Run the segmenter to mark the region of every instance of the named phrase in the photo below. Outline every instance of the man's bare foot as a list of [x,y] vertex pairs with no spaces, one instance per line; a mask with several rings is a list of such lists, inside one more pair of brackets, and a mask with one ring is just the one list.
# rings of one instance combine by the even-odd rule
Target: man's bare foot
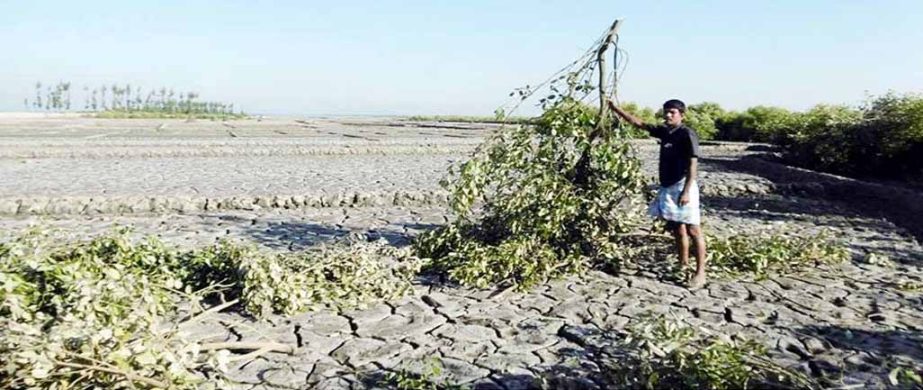
[[706,283],[706,275],[703,273],[697,273],[689,282],[689,288],[692,289],[697,289],[703,287]]

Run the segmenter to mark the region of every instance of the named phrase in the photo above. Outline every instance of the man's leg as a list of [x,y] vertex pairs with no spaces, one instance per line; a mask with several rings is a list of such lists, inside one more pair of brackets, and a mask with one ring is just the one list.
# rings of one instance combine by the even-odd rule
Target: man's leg
[[690,287],[696,288],[704,285],[706,281],[706,253],[705,240],[700,227],[697,225],[688,225],[687,227],[688,235],[691,236],[695,246],[696,269],[696,273],[695,275],[690,283]]
[[686,226],[685,224],[668,221],[668,226],[672,227],[672,231],[674,235],[680,263],[684,270],[687,265],[688,267],[689,259],[689,241]]

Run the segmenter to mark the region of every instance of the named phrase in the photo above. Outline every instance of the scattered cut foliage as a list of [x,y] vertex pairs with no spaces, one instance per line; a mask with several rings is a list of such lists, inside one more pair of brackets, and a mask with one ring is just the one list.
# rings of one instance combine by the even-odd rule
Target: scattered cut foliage
[[709,237],[708,248],[710,255],[710,268],[721,273],[732,275],[749,274],[760,278],[779,273],[790,273],[824,264],[834,264],[848,260],[850,256],[848,250],[827,232],[821,232],[815,235],[798,235],[781,231],[773,231],[750,235],[740,234],[727,237]]
[[[242,358],[231,354],[231,350],[266,348],[291,352],[295,348],[282,345],[243,346],[232,343],[216,344],[187,338],[187,325],[198,316],[239,303],[251,315],[264,316],[274,312],[289,314],[323,306],[351,308],[372,300],[397,298],[410,288],[410,278],[418,272],[421,264],[404,249],[396,249],[381,243],[359,243],[349,246],[332,246],[318,251],[289,254],[272,254],[225,242],[202,250],[178,251],[152,238],[137,243],[124,232],[81,242],[58,241],[43,233],[32,232],[0,246],[0,352],[6,363],[0,374],[0,386],[7,388],[69,388],[78,387],[127,388],[210,387],[227,381],[221,374],[229,364]],[[213,309],[202,308],[213,303]]]
[[813,380],[802,373],[780,366],[769,359],[765,346],[754,341],[742,338],[719,337],[711,334],[706,329],[695,329],[677,320],[660,316],[648,318],[631,327],[628,336],[613,349],[614,358],[604,363],[603,370],[609,382],[617,388],[657,389],[664,388],[713,389],[780,388],[793,388],[812,389],[822,387]]

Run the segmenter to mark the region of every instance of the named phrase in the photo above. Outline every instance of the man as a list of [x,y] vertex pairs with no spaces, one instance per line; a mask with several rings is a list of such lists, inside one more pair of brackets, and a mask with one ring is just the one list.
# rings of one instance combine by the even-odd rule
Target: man
[[705,242],[700,226],[699,191],[697,181],[697,158],[699,154],[698,138],[696,132],[683,124],[685,105],[681,100],[672,99],[663,104],[664,125],[646,124],[636,117],[618,107],[610,100],[609,105],[619,116],[636,127],[647,130],[652,136],[660,140],[659,167],[659,175],[660,189],[656,198],[649,207],[649,214],[656,218],[663,218],[667,223],[667,227],[674,235],[681,265],[685,269],[688,265],[690,236],[695,243],[696,272],[689,282],[691,288],[701,288],[706,282],[706,257]]

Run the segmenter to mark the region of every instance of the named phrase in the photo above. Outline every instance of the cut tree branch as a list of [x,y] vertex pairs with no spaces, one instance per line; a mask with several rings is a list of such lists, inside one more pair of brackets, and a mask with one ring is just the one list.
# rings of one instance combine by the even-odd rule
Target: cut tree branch
[[214,343],[205,343],[200,345],[200,351],[206,351],[226,349],[229,350],[257,350],[268,349],[268,352],[278,352],[290,354],[294,354],[297,348],[290,345],[273,342],[218,342]]
[[141,376],[133,373],[127,372],[114,368],[109,368],[96,365],[89,365],[74,363],[55,361],[55,364],[62,367],[91,370],[123,376],[130,381],[134,381],[146,384],[154,387],[166,389],[171,387],[170,384]]

